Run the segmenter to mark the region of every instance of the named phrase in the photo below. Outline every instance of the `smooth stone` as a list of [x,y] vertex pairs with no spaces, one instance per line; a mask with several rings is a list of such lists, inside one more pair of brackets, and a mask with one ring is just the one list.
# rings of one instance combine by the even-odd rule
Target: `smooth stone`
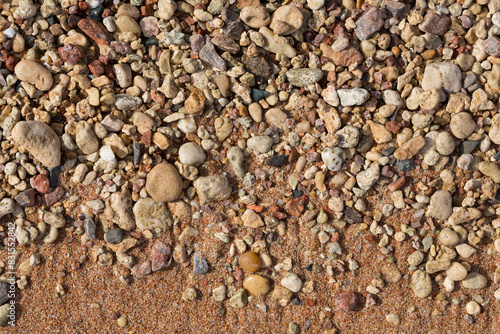
[[464,288],[477,290],[482,289],[486,286],[487,282],[487,278],[483,275],[476,272],[471,272],[473,273],[469,273],[462,281],[462,284]]
[[441,132],[436,138],[435,143],[437,152],[442,155],[447,155],[445,156],[452,154],[455,148],[455,143],[453,137],[447,132]]
[[446,246],[453,246],[457,245],[460,241],[460,237],[458,233],[449,228],[444,228],[439,234],[438,241],[442,244]]
[[340,99],[341,105],[345,107],[348,106],[358,106],[364,104],[369,98],[369,94],[367,90],[362,88],[354,88],[350,89],[340,89],[336,91]]
[[257,271],[260,267],[261,265],[261,261],[259,257],[255,252],[250,251],[240,255],[238,259],[239,265],[243,270],[249,272],[253,272]]
[[45,123],[38,121],[19,121],[14,127],[12,131],[12,136],[14,140],[18,145],[22,146],[39,161],[46,167],[51,168],[56,167],[60,165],[61,151],[61,145],[60,140],[56,133]]
[[202,147],[195,143],[190,142],[182,145],[179,149],[179,159],[181,163],[186,164],[192,166],[197,166],[202,164],[205,160],[206,156],[204,151]]
[[234,308],[238,309],[242,308],[246,306],[248,302],[248,298],[245,290],[243,289],[239,289],[229,300],[228,302],[231,307]]
[[256,137],[252,137],[247,140],[247,145],[248,149],[255,150],[261,153],[266,153],[270,151],[274,143],[272,138],[267,136],[254,136]]
[[431,196],[430,203],[428,207],[427,214],[432,217],[436,218],[440,220],[445,220],[449,218],[452,213],[453,208],[452,205],[452,197],[450,193],[444,190],[438,190]]
[[243,283],[243,287],[252,295],[259,296],[267,294],[270,290],[270,284],[269,279],[266,278],[259,275],[251,275],[247,277],[246,277]]
[[465,112],[459,112],[461,113],[454,114],[451,119],[450,124],[450,129],[455,137],[460,139],[464,139],[470,136],[474,132],[476,128],[476,124],[469,113]]
[[325,163],[328,169],[329,170],[335,172],[342,170],[344,162],[346,158],[346,154],[341,148],[337,147],[327,147],[321,152],[321,156],[323,163]]
[[271,21],[269,26],[275,34],[280,35],[288,35],[294,33],[302,27],[304,18],[302,12],[297,7],[289,5],[282,5],[275,10],[271,18]]
[[35,88],[41,91],[47,91],[52,87],[53,83],[53,79],[52,75],[49,70],[42,65],[34,61],[30,60],[23,59],[18,63],[17,63],[14,69],[15,74],[19,80],[30,83],[35,86]]
[[467,275],[467,269],[461,264],[457,262],[453,262],[449,268],[446,271],[447,276],[450,280],[455,281],[460,281],[464,279]]
[[182,192],[182,179],[177,170],[174,166],[165,162],[154,167],[148,174],[146,182],[146,190],[154,200],[161,202],[170,202],[176,200]]
[[81,151],[85,154],[91,154],[98,151],[99,147],[99,142],[93,131],[91,125],[84,121],[80,121],[76,128],[76,135],[75,140],[77,145]]

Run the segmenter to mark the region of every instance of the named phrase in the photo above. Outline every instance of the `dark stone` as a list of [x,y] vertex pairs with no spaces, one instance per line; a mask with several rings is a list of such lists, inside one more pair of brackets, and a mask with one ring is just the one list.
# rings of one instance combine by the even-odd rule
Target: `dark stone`
[[262,90],[252,88],[251,91],[251,95],[253,103],[254,102],[256,102],[270,95],[270,93]]
[[143,40],[143,43],[146,48],[150,48],[149,47],[154,45],[158,45],[159,43],[158,39],[155,37],[151,37]]
[[102,6],[100,6],[96,8],[91,10],[89,14],[89,17],[94,20],[103,22],[101,21],[103,20],[102,15],[104,11],[104,7]]
[[60,167],[58,166],[59,167],[50,168],[49,171],[49,179],[50,187],[54,188],[58,186],[59,179],[60,175]]
[[300,197],[301,195],[302,197],[303,192],[300,190],[297,189],[293,191],[293,196],[296,198]]
[[467,140],[461,143],[461,145],[460,150],[465,154],[469,154],[473,152],[480,143],[480,141]]
[[191,48],[193,51],[194,52],[198,52],[202,49],[205,44],[205,41],[202,34],[196,34],[191,36],[190,37],[189,39]]
[[402,173],[406,173],[414,169],[415,168],[414,164],[412,160],[397,160],[395,165],[398,170],[404,172]]
[[302,300],[298,297],[296,297],[292,299],[292,304],[296,306],[298,306],[302,304]]
[[216,46],[223,51],[226,51],[232,54],[237,54],[240,50],[240,46],[232,39],[226,36],[221,35],[217,35],[212,38],[211,42]]
[[84,221],[84,228],[85,232],[87,235],[91,240],[95,240],[96,238],[96,225],[93,219],[91,218],[86,218]]
[[9,286],[10,286],[7,282],[1,281],[0,284],[0,305],[3,305],[8,302],[10,298],[8,297],[9,291]]
[[67,19],[67,22],[70,27],[75,28],[82,19],[82,18],[76,15],[69,15]]
[[139,165],[141,158],[141,150],[140,143],[136,142],[133,145],[133,163],[135,166]]
[[120,243],[123,239],[123,230],[119,228],[112,228],[105,233],[105,241],[110,244],[116,244]]
[[241,34],[245,31],[245,28],[243,24],[239,21],[235,21],[225,25],[224,31],[224,35],[228,36],[230,38],[235,40],[239,40],[241,38]]
[[309,271],[312,271],[313,269],[313,264],[309,264],[311,265],[308,265],[305,269]]
[[199,252],[194,253],[193,264],[193,273],[196,275],[201,275],[207,273],[209,268],[205,257],[201,256]]
[[168,267],[168,263],[171,255],[171,250],[170,246],[158,240],[157,240],[153,246],[151,252],[151,267],[153,272]]
[[64,193],[64,189],[62,187],[58,187],[53,191],[44,195],[45,202],[47,206],[50,206],[56,203],[57,202],[63,197]]
[[16,196],[13,198],[23,207],[31,207],[35,205],[35,190],[32,188],[26,190],[21,192]]
[[448,16],[444,15],[440,15],[432,12],[428,12],[425,16],[423,22],[418,26],[421,31],[432,34],[440,36],[444,35],[448,30],[451,24],[451,20]]
[[279,156],[274,156],[269,159],[266,161],[266,165],[274,167],[280,167],[286,165],[288,162],[288,156],[286,155],[277,155]]
[[271,77],[272,73],[272,68],[270,64],[266,61],[264,57],[249,57],[244,55],[242,58],[242,62],[243,62],[247,70],[257,76],[260,77],[267,79],[267,78]]
[[51,26],[59,22],[59,21],[55,15],[52,15],[48,17],[45,19],[48,23],[50,27]]
[[346,207],[344,210],[344,216],[346,220],[349,224],[361,223],[363,221],[362,216],[360,213],[353,209],[349,207]]

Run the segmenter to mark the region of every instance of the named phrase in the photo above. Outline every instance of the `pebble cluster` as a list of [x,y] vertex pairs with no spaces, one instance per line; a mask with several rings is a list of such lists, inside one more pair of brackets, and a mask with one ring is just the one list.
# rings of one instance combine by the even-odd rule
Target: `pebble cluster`
[[[322,306],[336,312],[353,312],[378,305],[387,286],[407,283],[416,298],[426,298],[458,308],[470,324],[500,298],[500,266],[491,273],[468,263],[479,255],[497,260],[500,249],[500,112],[500,0],[418,0],[410,5],[402,1],[358,0],[269,0],[131,0],[127,2],[104,0],[21,0],[1,2],[0,29],[0,216],[4,243],[15,240],[19,257],[28,244],[59,243],[61,228],[87,249],[88,259],[75,260],[75,271],[85,261],[118,268],[116,276],[126,284],[140,284],[140,278],[179,265],[197,275],[208,275],[223,264],[228,271],[219,285],[209,287],[213,302],[237,309],[244,308],[258,296],[265,296],[259,308],[266,310],[266,304],[277,303],[283,307],[314,291],[316,282],[306,279],[307,269],[274,253],[283,239],[301,240],[295,226],[316,241],[313,249],[298,247],[315,271],[330,278],[332,304]],[[341,284],[345,271],[354,275],[363,264],[344,251],[343,241],[359,234],[377,247],[388,264],[373,274],[366,286],[354,287]],[[17,287],[29,289],[31,272],[44,261],[37,254],[19,264]],[[7,323],[8,285],[0,283],[0,324]],[[388,324],[404,329],[406,312],[386,314]],[[405,263],[395,262],[394,254],[403,244],[412,247]],[[198,287],[186,286],[181,299],[187,302],[200,298]],[[133,257],[128,250],[146,245],[151,250],[141,258]],[[296,333],[312,324],[284,323],[287,332]],[[226,255],[216,259],[203,251],[208,243]],[[327,319],[322,326],[325,334],[337,333],[336,325]],[[58,283],[53,294],[58,298],[72,291]],[[205,230],[197,227],[208,215],[216,218]],[[127,327],[131,319],[117,316],[117,326]],[[7,234],[7,222],[15,222],[15,235]],[[488,285],[495,286],[495,293],[484,293]]]

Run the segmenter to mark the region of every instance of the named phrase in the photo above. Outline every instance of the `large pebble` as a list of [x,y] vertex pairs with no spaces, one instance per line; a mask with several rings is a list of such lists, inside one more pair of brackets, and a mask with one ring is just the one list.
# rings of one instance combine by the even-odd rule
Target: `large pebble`
[[82,152],[86,154],[91,154],[95,152],[99,149],[99,142],[97,138],[94,133],[91,125],[84,121],[80,121],[76,128],[76,137],[75,139],[76,143]]
[[22,59],[15,67],[14,71],[16,76],[19,80],[27,82],[35,86],[38,90],[45,91],[49,90],[53,84],[53,78],[51,73],[45,67],[38,63],[30,60]]
[[438,239],[440,243],[446,246],[453,246],[457,245],[460,241],[460,237],[458,233],[449,228],[444,228],[440,233]]
[[335,172],[342,170],[344,162],[346,158],[346,154],[345,153],[341,148],[337,147],[328,147],[322,151],[321,156],[322,160],[326,165],[329,170]]
[[291,69],[286,72],[286,75],[291,85],[298,87],[305,87],[309,85],[314,84],[321,80],[323,76],[323,70],[316,68],[301,68],[299,69]]
[[441,62],[439,63],[434,63],[427,65],[425,69],[424,74],[422,81],[422,88],[425,90],[429,90],[433,88],[441,89],[442,88],[449,93],[456,93],[460,91],[462,87],[462,76],[460,68],[456,65],[452,63],[448,62]]
[[261,153],[266,153],[270,151],[272,147],[273,143],[273,139],[271,137],[265,136],[254,136],[256,137],[249,138],[247,141],[247,145],[249,149],[255,150]]
[[348,106],[358,106],[363,104],[369,99],[369,94],[367,90],[362,88],[354,88],[350,89],[340,89],[336,91],[340,99],[341,105],[345,107]]
[[114,65],[113,66],[113,70],[115,74],[116,79],[118,83],[121,88],[125,88],[129,87],[132,83],[132,74],[130,66],[127,64],[116,64]]
[[293,58],[297,55],[297,51],[290,45],[288,40],[284,37],[276,34],[273,31],[266,27],[261,27],[259,30],[260,35],[263,37],[264,41],[262,48],[266,51],[271,52],[277,54],[283,54],[289,58]]
[[282,5],[273,13],[269,27],[273,30],[275,34],[280,35],[287,35],[291,34],[295,32],[301,28],[303,23],[303,15],[301,11],[297,7],[289,5]]
[[137,226],[141,231],[146,229],[151,230],[157,228],[161,228],[164,230],[173,223],[168,210],[166,206],[163,202],[156,201],[151,198],[140,198],[136,203],[133,208],[133,212],[135,217]]
[[430,295],[432,288],[432,282],[431,278],[429,274],[421,270],[416,270],[412,275],[410,284],[411,288],[416,296],[420,298],[424,298]]
[[251,275],[247,277],[246,277],[244,281],[243,282],[243,287],[252,295],[259,296],[267,294],[270,290],[270,284],[269,279],[266,278],[259,275]]
[[227,158],[236,176],[241,177],[239,178],[244,177],[245,173],[243,163],[244,165],[244,156],[242,151],[239,147],[235,146],[232,146],[227,152]]
[[146,182],[146,189],[153,199],[160,202],[170,202],[176,200],[182,192],[182,180],[177,170],[173,165],[164,162],[154,167],[148,174]]
[[240,17],[243,22],[249,26],[256,29],[263,27],[268,25],[270,21],[270,16],[268,12],[264,6],[259,6],[251,5],[243,8],[240,13]]
[[467,275],[467,269],[461,264],[457,262],[453,262],[449,268],[446,271],[447,276],[450,280],[455,281],[460,281],[464,279]]
[[129,111],[137,109],[142,105],[142,100],[138,97],[126,94],[117,94],[115,98],[115,104],[118,109],[124,111]]
[[359,301],[356,293],[352,291],[347,291],[349,292],[344,292],[336,294],[334,298],[334,301],[335,307],[345,312],[349,312],[354,311],[357,309]]
[[470,136],[474,132],[476,128],[476,124],[469,113],[465,112],[461,112],[452,116],[450,123],[450,128],[454,136],[460,139],[464,139]]
[[483,275],[476,272],[471,272],[473,273],[469,273],[462,281],[462,284],[464,288],[476,290],[482,289],[486,286],[487,282],[487,278]]
[[451,194],[447,191],[443,190],[438,190],[431,196],[430,203],[428,207],[427,214],[432,217],[436,218],[440,220],[445,220],[449,218],[452,213],[453,208],[452,205],[452,198]]
[[174,15],[177,8],[177,5],[175,1],[171,0],[159,0],[158,3],[158,14],[160,18],[167,21],[171,19]]
[[500,183],[500,167],[497,163],[493,162],[486,161],[482,161],[478,164],[478,168],[480,172],[489,177],[496,183]]
[[436,151],[442,155],[448,155],[452,154],[455,148],[455,143],[453,137],[447,132],[441,132],[436,138],[435,144],[436,144]]
[[194,182],[194,186],[198,194],[201,205],[212,202],[224,200],[230,197],[232,190],[228,180],[225,176],[221,175],[210,175],[212,176],[200,177]]
[[229,300],[229,305],[233,308],[239,309],[244,307],[246,306],[248,302],[248,298],[245,290],[243,289],[239,289]]
[[58,135],[46,124],[39,121],[20,121],[13,127],[12,134],[14,140],[18,145],[22,146],[39,161],[46,167],[52,168],[60,165],[61,151],[61,145]]
[[202,164],[205,160],[206,156],[204,151],[202,147],[195,143],[190,142],[182,145],[179,149],[179,159],[181,163],[186,164],[192,166],[197,166]]

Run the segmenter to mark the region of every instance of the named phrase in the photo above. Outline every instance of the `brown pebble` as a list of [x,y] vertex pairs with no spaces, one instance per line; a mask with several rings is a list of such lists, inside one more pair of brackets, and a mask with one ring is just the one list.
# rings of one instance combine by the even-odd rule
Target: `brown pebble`
[[261,261],[258,255],[254,252],[249,251],[239,256],[239,264],[242,269],[248,272],[253,272],[257,271],[260,267],[261,265]]

